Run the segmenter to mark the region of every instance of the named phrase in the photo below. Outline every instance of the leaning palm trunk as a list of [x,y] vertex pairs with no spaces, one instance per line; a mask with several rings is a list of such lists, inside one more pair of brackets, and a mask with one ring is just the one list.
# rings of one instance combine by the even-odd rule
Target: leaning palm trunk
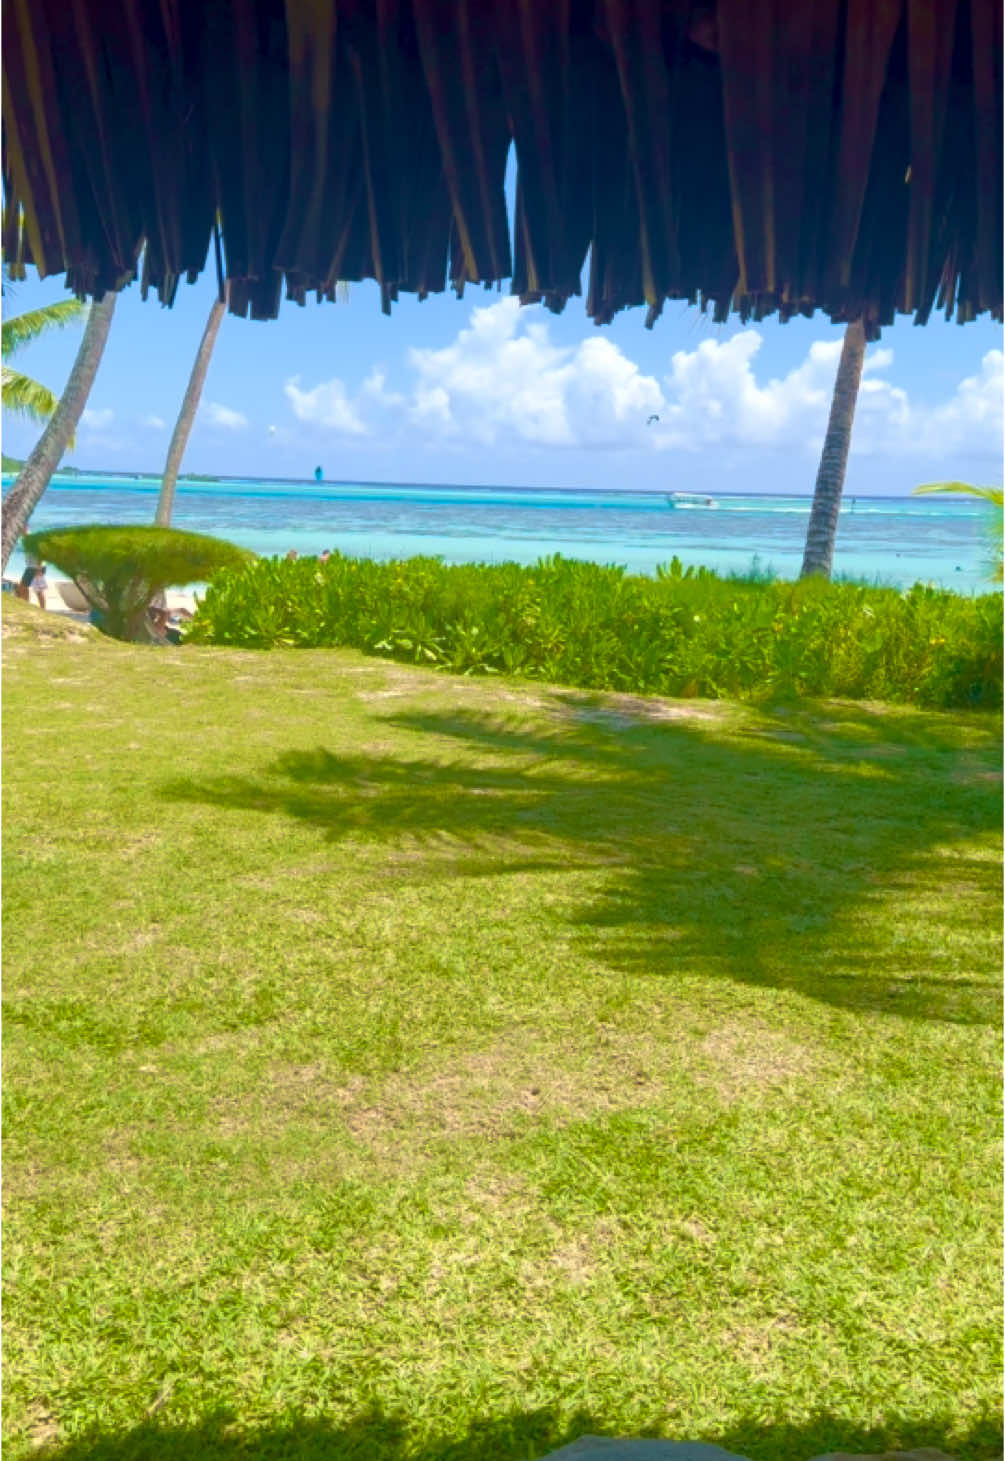
[[155,525],[170,526],[177,478],[199,403],[210,361],[227,303],[225,286],[224,299],[217,298],[212,305],[169,447],[155,518]]
[[860,318],[849,323],[845,333],[828,424],[817,476],[800,577],[817,576],[829,578],[831,574],[837,526],[853,423],[862,372],[866,342],[864,324]]
[[2,562],[0,570],[5,569],[11,554],[74,435],[77,425],[85,407],[101,360],[116,302],[116,293],[108,291],[102,300],[92,304],[78,352],[65,389],[54,413],[3,504],[1,541]]

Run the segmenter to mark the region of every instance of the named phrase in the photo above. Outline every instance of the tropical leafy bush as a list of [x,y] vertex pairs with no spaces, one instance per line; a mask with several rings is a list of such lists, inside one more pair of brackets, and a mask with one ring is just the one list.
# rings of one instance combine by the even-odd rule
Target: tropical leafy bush
[[621,568],[550,557],[529,568],[514,564],[449,566],[429,557],[382,563],[334,555],[329,561],[264,559],[217,576],[201,604],[188,638],[211,643],[248,646],[346,646],[461,673],[505,672],[586,688],[681,696],[823,695],[887,699],[932,707],[1002,704],[1002,595],[967,598],[919,584],[909,591],[806,580],[799,582],[723,579],[708,569],[683,569],[676,559],[654,579],[627,575]]
[[24,536],[26,550],[53,564],[71,577],[96,612],[101,629],[114,638],[139,641],[149,637],[146,613],[153,599],[168,587],[206,581],[223,568],[238,570],[252,561],[254,555],[225,541],[205,535],[152,526],[114,526],[92,525],[39,532]]

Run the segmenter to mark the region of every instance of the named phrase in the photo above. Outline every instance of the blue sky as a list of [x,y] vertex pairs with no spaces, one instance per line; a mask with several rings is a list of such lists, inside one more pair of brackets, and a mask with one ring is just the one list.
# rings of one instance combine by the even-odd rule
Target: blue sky
[[[716,327],[692,308],[670,303],[652,331],[644,330],[644,310],[628,311],[598,330],[575,298],[557,318],[538,307],[520,310],[506,294],[470,288],[459,302],[451,292],[423,303],[403,297],[389,319],[381,314],[375,285],[352,285],[348,302],[300,308],[284,303],[277,322],[252,322],[226,317],[182,470],[234,476],[309,476],[320,463],[328,479],[652,489],[811,493],[843,331],[823,318]],[[989,484],[1002,477],[1002,331],[987,318],[961,328],[938,318],[922,329],[900,320],[868,354],[846,489],[851,494],[902,494],[921,482],[952,476]],[[195,286],[181,285],[172,311],[130,288],[122,296],[71,463],[83,469],[159,471],[216,284],[212,267]],[[17,364],[58,392],[68,375],[80,334],[72,328],[39,341],[21,354]],[[3,307],[13,314],[65,296],[61,280],[30,278],[6,294]],[[35,427],[7,419],[3,450],[23,457],[33,444]]]

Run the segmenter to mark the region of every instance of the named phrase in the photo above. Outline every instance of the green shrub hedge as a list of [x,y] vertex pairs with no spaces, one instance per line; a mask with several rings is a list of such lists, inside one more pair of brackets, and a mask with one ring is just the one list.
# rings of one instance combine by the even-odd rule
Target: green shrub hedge
[[261,559],[242,569],[217,574],[198,612],[189,640],[241,646],[355,647],[366,652],[464,673],[504,672],[585,688],[676,696],[749,697],[767,694],[875,698],[933,707],[1002,705],[1002,596],[998,594],[969,598],[918,584],[909,591],[817,581],[793,582],[721,578],[709,570],[683,570],[677,559],[654,578],[629,575],[619,568],[552,557],[527,568],[514,564],[449,566],[429,557],[382,563],[334,555],[329,561]]

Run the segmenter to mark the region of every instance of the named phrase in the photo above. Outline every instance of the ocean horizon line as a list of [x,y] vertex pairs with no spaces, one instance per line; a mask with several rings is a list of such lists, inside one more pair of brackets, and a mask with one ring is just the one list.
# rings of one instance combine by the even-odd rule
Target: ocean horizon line
[[[555,495],[667,498],[674,495],[690,499],[741,499],[810,501],[813,491],[780,493],[718,489],[693,491],[688,489],[611,486],[607,487],[526,485],[510,483],[476,483],[379,479],[292,477],[257,474],[253,476],[190,473],[178,475],[177,490],[194,487],[262,485],[368,489],[415,490],[467,493],[537,493]],[[104,481],[140,484],[160,482],[163,474],[159,472],[139,472],[116,469],[72,469],[55,472],[51,481],[65,487],[78,483],[82,486]],[[875,502],[905,502],[915,500],[913,493],[845,492],[842,501],[865,499]],[[1,475],[5,485],[18,474],[6,471]]]

